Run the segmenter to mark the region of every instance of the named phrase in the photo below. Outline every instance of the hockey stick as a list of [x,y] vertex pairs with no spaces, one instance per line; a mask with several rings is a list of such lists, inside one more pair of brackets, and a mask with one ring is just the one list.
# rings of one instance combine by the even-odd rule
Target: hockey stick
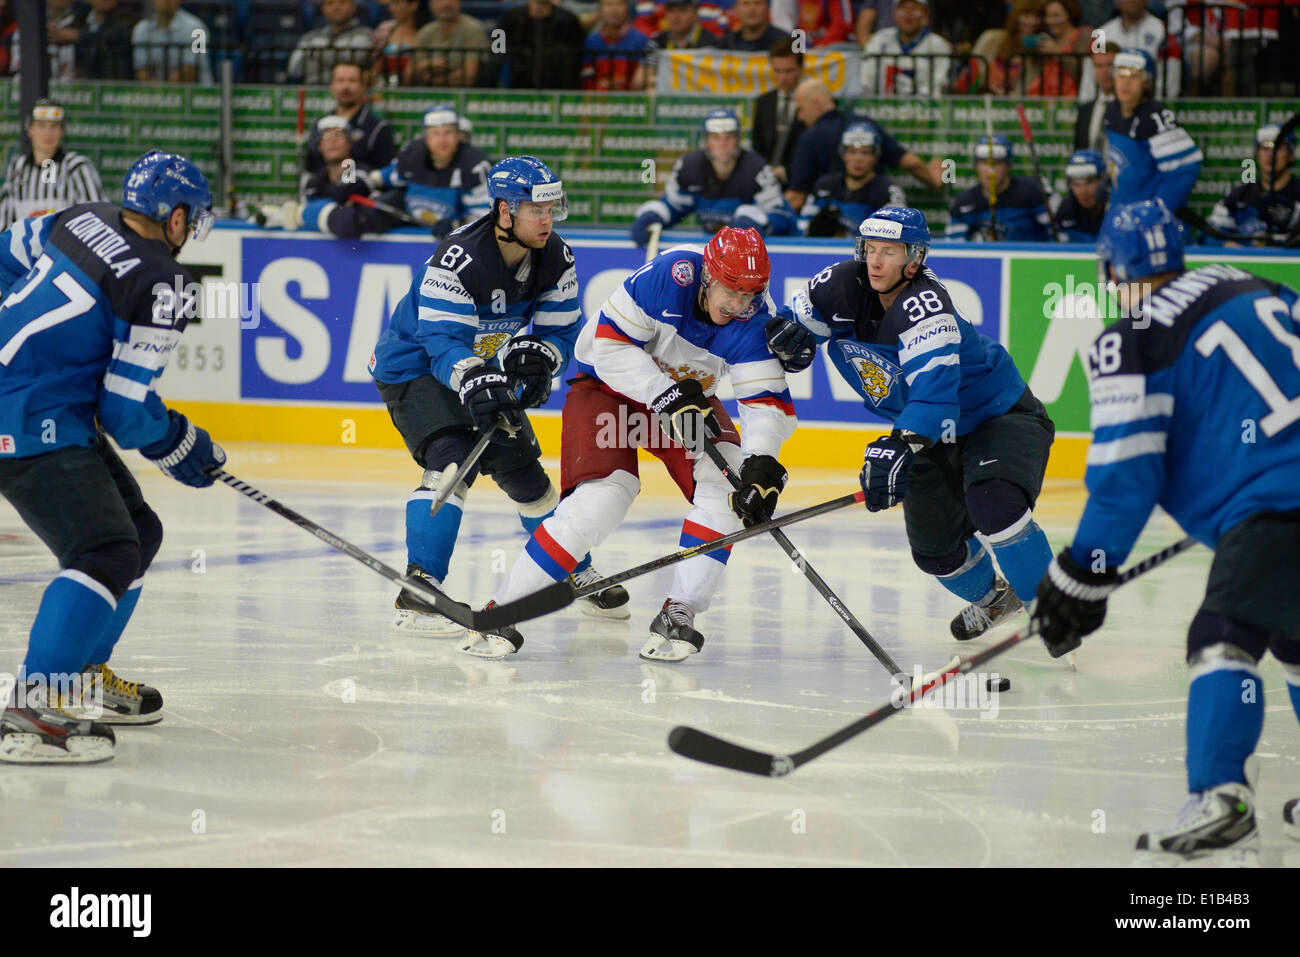
[[1056,224],[1056,215],[1052,208],[1053,193],[1049,183],[1042,171],[1041,165],[1024,104],[1017,104],[1017,111],[1023,136],[1029,147],[1036,177],[1039,179],[1049,217],[1053,236],[1059,241],[1064,241],[1064,237]]
[[989,156],[989,171],[988,180],[986,185],[990,212],[990,239],[996,242],[999,238],[996,217],[996,162],[993,156],[992,96],[987,92],[984,96],[985,103],[986,131],[986,140]]
[[[669,733],[668,746],[674,753],[701,762],[761,776],[781,777],[894,715],[906,710],[926,693],[944,685],[954,676],[967,673],[1037,633],[1037,626],[1032,621],[1028,627],[963,660],[951,663],[931,680],[923,680],[918,687],[913,687],[905,699],[898,700],[902,689],[895,689],[890,702],[832,734],[793,754],[772,754],[749,749],[688,726],[677,726]],[[1129,582],[1196,544],[1193,538],[1187,537],[1156,553],[1119,575],[1116,587]]]
[[423,222],[404,210],[359,194],[353,194],[346,199],[349,204],[360,205],[386,214],[410,225],[426,228],[431,224]]
[[488,627],[480,621],[481,615],[462,603],[455,601],[421,580],[408,578],[371,555],[260,491],[248,485],[222,469],[214,469],[209,472],[213,477],[286,519],[338,550],[359,561],[388,579],[419,596],[433,606],[437,612],[466,627],[476,630]]
[[483,434],[466,457],[463,463],[450,463],[443,471],[439,484],[439,489],[430,507],[430,515],[435,515],[451,495],[458,482],[458,478],[461,473],[470,473],[485,452],[493,433],[500,421]]
[[663,227],[663,223],[655,222],[649,228],[649,237],[646,249],[646,263],[651,262],[658,254],[661,234]]
[[[824,598],[855,635],[889,671],[891,675],[899,677],[906,685],[909,678],[839,598],[782,531],[778,529],[772,529],[771,534],[782,549],[809,581],[820,596]],[[744,486],[714,442],[705,440],[705,452],[730,483],[734,489],[739,490]]]
[[1239,242],[1245,245],[1254,243],[1262,239],[1266,241],[1266,245],[1282,248],[1290,248],[1300,245],[1300,231],[1286,235],[1273,233],[1268,233],[1251,236],[1226,232],[1215,227],[1207,220],[1188,207],[1181,207],[1174,212],[1178,218],[1188,225],[1214,238],[1226,241]]
[[577,600],[604,590],[612,586],[697,556],[718,550],[767,532],[855,504],[863,503],[866,495],[860,490],[854,493],[824,502],[729,534],[708,542],[693,546],[589,583],[580,587],[574,585],[568,577],[518,599],[476,613],[476,618],[489,628],[499,627],[538,617],[567,606]]

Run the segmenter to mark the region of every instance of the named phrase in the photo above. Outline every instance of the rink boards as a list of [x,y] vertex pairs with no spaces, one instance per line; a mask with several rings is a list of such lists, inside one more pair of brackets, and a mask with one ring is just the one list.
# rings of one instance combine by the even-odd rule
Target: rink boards
[[[314,234],[230,228],[215,230],[206,242],[188,247],[182,259],[204,284],[203,319],[189,327],[160,384],[160,393],[224,440],[400,447],[400,442],[366,368],[375,341],[433,249],[426,235],[398,234],[350,243]],[[1096,259],[1087,247],[940,243],[927,262],[948,286],[956,306],[981,332],[1004,344],[1058,426],[1049,474],[1056,477],[1081,477],[1089,432],[1087,390],[1083,358],[1104,321],[1088,300],[1096,296]],[[793,466],[858,467],[864,442],[887,427],[835,373],[824,351],[812,368],[789,380],[801,426],[783,450],[782,460]],[[584,317],[594,316],[609,293],[645,260],[624,234],[564,231],[575,254]],[[772,242],[772,296],[784,301],[824,267],[853,254],[848,241],[791,239]],[[1300,257],[1240,252],[1226,258],[1215,250],[1199,250],[1188,262],[1230,261],[1300,288]],[[532,416],[544,450],[559,452],[559,414],[566,386],[559,381],[549,402]],[[681,232],[663,242],[700,240],[699,233]]]

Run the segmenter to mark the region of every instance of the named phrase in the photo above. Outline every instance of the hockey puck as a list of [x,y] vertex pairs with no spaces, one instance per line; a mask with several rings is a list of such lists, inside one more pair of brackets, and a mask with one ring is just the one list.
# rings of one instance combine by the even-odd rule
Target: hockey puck
[[1011,684],[1009,678],[1003,677],[995,678],[989,677],[986,682],[987,689],[991,692],[1004,692],[1010,690]]

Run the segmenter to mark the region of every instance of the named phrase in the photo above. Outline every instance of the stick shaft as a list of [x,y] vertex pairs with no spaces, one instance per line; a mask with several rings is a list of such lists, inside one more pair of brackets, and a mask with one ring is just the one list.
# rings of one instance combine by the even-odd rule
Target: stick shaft
[[436,514],[442,506],[451,496],[454,489],[462,480],[462,476],[467,476],[476,465],[485,452],[495,427],[481,436],[463,462],[458,467],[451,481],[446,481],[436,494],[430,509],[431,515]]
[[649,228],[649,238],[646,250],[646,262],[652,261],[658,254],[662,229],[663,227],[661,223],[653,223]]
[[[891,675],[903,674],[902,670],[892,658],[879,644],[805,558],[800,551],[779,528],[773,528],[771,535],[804,575],[821,597],[825,600],[856,636],[872,653]],[[737,491],[742,487],[741,479],[735,473],[716,444],[706,440],[705,446],[708,456]]]

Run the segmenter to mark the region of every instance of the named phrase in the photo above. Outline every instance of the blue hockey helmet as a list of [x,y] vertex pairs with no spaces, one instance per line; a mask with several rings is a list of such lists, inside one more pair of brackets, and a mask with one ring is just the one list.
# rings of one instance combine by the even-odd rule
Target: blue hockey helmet
[[453,103],[444,102],[435,104],[425,111],[422,118],[422,128],[428,128],[459,125],[459,115]]
[[931,242],[931,235],[924,216],[918,209],[894,206],[886,206],[877,210],[860,224],[855,244],[855,259],[860,262],[866,262],[866,242],[871,241],[888,241],[905,243],[907,249],[909,263],[923,264]]
[[876,128],[870,123],[856,121],[848,124],[841,135],[839,145],[840,153],[849,148],[868,148],[878,152],[879,138]]
[[1111,270],[1117,282],[1130,282],[1154,275],[1183,271],[1184,236],[1182,226],[1160,198],[1119,205],[1110,211],[1101,229],[1097,246],[1099,264],[1104,276]]
[[1094,149],[1082,149],[1074,152],[1068,159],[1065,173],[1067,181],[1090,178],[1107,179],[1107,168],[1105,160],[1100,152]]
[[1009,162],[1012,155],[1011,145],[1007,137],[1001,135],[981,136],[975,144],[973,150],[974,160],[992,160],[996,162],[1002,161]]
[[196,165],[183,156],[155,150],[144,155],[132,165],[124,180],[122,206],[158,222],[166,221],[174,209],[184,204],[188,209],[188,228],[195,241],[205,238],[214,222],[210,184]]
[[544,162],[531,155],[505,158],[490,169],[488,180],[488,192],[495,208],[496,200],[505,200],[512,216],[518,213],[520,202],[540,203],[554,201],[553,220],[559,222],[567,218],[568,210],[567,196],[564,192],[562,182]]
[[1154,83],[1156,65],[1155,60],[1151,54],[1144,49],[1132,48],[1121,52],[1116,55],[1112,65],[1112,74],[1116,75],[1135,70],[1143,72],[1148,83]]

